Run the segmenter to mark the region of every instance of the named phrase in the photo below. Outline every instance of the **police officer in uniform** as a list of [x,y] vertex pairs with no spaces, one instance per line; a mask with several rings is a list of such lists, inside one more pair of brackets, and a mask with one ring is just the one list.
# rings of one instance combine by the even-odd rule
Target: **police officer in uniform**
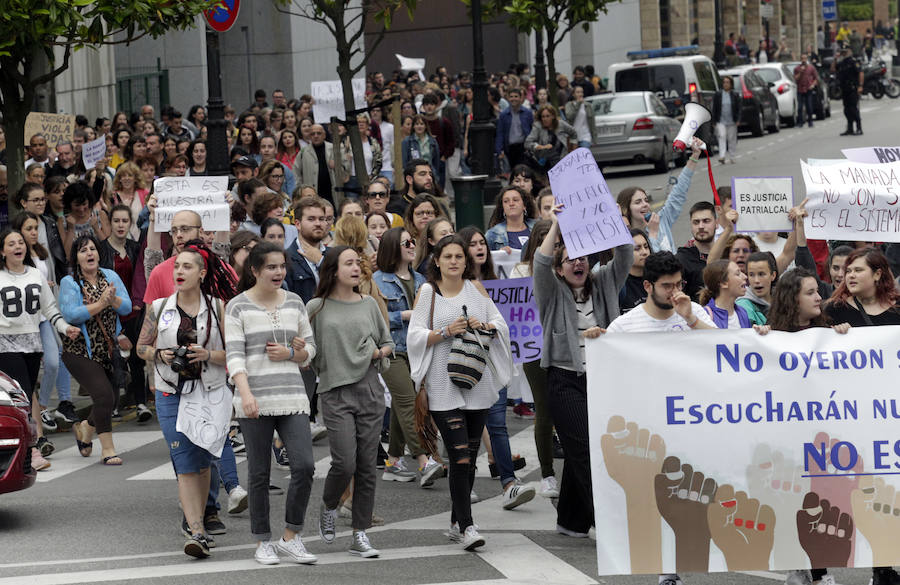
[[[859,109],[859,100],[863,90],[864,73],[849,48],[843,48],[841,57],[832,63],[832,71],[836,71],[842,94],[842,98],[847,125],[845,132],[841,133],[841,136],[854,135],[863,135]],[[855,121],[856,131],[854,132],[853,125]]]

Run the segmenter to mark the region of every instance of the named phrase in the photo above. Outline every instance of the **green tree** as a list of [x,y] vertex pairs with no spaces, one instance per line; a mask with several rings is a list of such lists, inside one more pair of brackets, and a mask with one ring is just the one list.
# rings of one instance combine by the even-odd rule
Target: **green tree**
[[[398,9],[405,8],[411,20],[419,0],[362,0],[352,3],[345,0],[274,0],[277,9],[284,13],[302,17],[325,26],[335,39],[338,58],[337,73],[341,83],[356,178],[364,188],[368,183],[368,174],[366,170],[360,133],[354,116],[350,113],[355,109],[351,79],[364,68],[370,56],[383,39],[391,24],[393,16]],[[366,49],[360,46],[367,31],[377,33]],[[376,26],[367,30],[367,22]]]
[[544,47],[548,72],[548,81],[549,97],[552,103],[558,106],[556,77],[555,50],[568,33],[580,25],[587,33],[590,23],[598,21],[600,15],[607,13],[607,5],[615,0],[490,0],[485,6],[490,13],[497,14],[504,13],[508,15],[510,24],[520,32],[542,34],[546,34],[546,42]]
[[[197,13],[218,3],[211,0],[5,0],[0,15],[0,109],[6,129],[10,192],[17,190],[24,180],[24,129],[26,117],[32,109],[36,88],[49,82],[68,69],[73,51],[109,44],[125,44],[146,36],[157,38],[172,30],[182,30],[195,26]],[[58,61],[53,50],[62,47],[62,58]],[[46,56],[49,68],[42,67],[41,52]]]

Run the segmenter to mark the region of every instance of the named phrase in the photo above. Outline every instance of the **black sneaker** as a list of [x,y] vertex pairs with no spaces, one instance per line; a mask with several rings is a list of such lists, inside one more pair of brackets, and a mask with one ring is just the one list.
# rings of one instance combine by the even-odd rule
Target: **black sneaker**
[[68,424],[74,424],[80,421],[75,411],[73,403],[70,401],[61,401],[58,405],[53,415],[58,419]]
[[120,408],[116,408],[112,411],[111,420],[119,423],[122,419],[122,415],[119,409]]
[[270,484],[269,487],[269,494],[272,495],[280,495],[284,494],[284,490],[278,486],[274,485],[275,484]]
[[207,533],[214,535],[226,534],[227,529],[223,522],[222,523],[217,514],[209,514],[204,517],[204,526]]
[[[192,538],[192,533],[189,528],[186,518],[183,516],[182,521],[181,528],[182,534],[187,538]],[[215,548],[216,544],[212,536],[208,534],[204,535],[205,536],[209,549]]]
[[273,443],[272,447],[276,463],[278,466],[285,468],[289,467],[289,461],[287,452],[286,448],[283,443],[280,447]]
[[896,585],[900,584],[900,576],[893,568],[887,567],[874,567],[872,572],[873,576],[871,583],[873,585]]
[[553,437],[553,457],[556,459],[564,459],[564,451],[562,446],[557,435],[554,432]]
[[206,558],[210,556],[210,547],[206,537],[202,534],[196,534],[198,535],[193,535],[186,540],[183,550],[186,555],[196,558]]
[[382,444],[379,441],[378,448],[378,453],[376,463],[376,469],[383,470],[385,467],[385,462],[389,457]]
[[47,438],[42,436],[43,437],[38,438],[37,442],[35,446],[43,457],[48,457],[55,451],[55,447]]

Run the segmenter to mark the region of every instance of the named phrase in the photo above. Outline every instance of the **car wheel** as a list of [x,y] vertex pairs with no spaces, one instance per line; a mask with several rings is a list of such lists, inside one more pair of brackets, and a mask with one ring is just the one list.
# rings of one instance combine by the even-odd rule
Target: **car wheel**
[[784,120],[785,126],[792,128],[796,126],[798,106],[796,99],[793,103],[793,108],[792,113],[789,119]]
[[761,107],[757,112],[756,119],[751,125],[751,132],[754,137],[758,137],[764,135],[764,122],[763,115]]
[[659,173],[664,173],[668,172],[673,150],[669,145],[667,137],[663,137],[662,142],[662,154],[661,158],[654,162],[654,170]]

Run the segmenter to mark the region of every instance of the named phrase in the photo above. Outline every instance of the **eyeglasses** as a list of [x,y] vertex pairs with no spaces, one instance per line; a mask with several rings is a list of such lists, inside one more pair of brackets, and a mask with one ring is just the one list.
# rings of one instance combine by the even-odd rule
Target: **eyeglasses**
[[366,197],[379,199],[382,198],[388,198],[389,196],[387,192],[385,191],[377,191],[373,192],[368,192]]
[[663,291],[670,292],[674,290],[678,290],[681,291],[687,283],[683,280],[675,283],[661,283],[657,285],[655,282],[653,285],[654,287],[659,286]]
[[435,211],[429,210],[419,210],[414,212],[414,216],[419,218],[424,217],[435,217],[436,215]]
[[414,248],[416,244],[416,240],[413,238],[409,238],[411,239],[404,240],[400,242],[400,245],[405,248],[409,249],[410,248]]
[[580,261],[587,263],[587,258],[585,257],[579,257],[575,258],[566,258],[563,262],[564,264],[573,265],[577,262]]
[[28,199],[27,202],[32,203],[38,203],[38,204],[42,203],[46,203],[47,199],[45,198],[38,198],[34,199]]
[[202,226],[172,226],[169,231],[170,234],[174,236],[179,233],[183,233],[185,234],[195,229],[199,230]]
[[280,180],[284,180],[285,176],[282,174],[277,175],[275,174],[271,174],[270,177],[272,179]]

